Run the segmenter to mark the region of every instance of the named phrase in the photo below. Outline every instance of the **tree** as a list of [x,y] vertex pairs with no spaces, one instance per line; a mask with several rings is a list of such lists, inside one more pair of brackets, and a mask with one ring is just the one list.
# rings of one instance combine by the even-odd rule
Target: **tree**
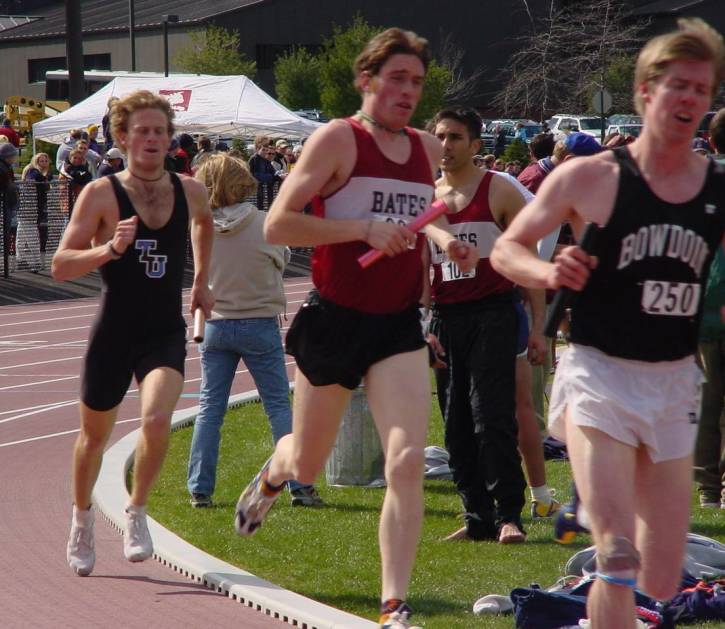
[[379,33],[382,29],[370,26],[359,14],[353,18],[352,24],[346,29],[333,24],[333,35],[324,42],[324,48],[320,56],[321,101],[322,109],[328,117],[343,117],[352,115],[360,106],[360,98],[353,84],[354,80],[352,68],[354,60],[362,50],[367,41]]
[[[342,117],[351,115],[360,107],[360,96],[354,86],[353,63],[369,40],[383,30],[370,25],[358,14],[347,29],[334,25],[332,37],[325,41],[320,60],[320,76],[322,85],[321,98],[322,109],[329,117]],[[411,122],[412,126],[421,126],[437,111],[442,108],[453,83],[452,70],[432,59],[428,68],[422,96]]]
[[602,86],[602,77],[616,60],[631,55],[641,42],[641,33],[646,23],[633,21],[627,17],[625,0],[582,0],[573,4],[560,0],[549,0],[547,14],[537,17],[530,14],[530,24],[525,34],[519,38],[520,48],[512,57],[508,67],[498,76],[503,86],[491,103],[503,109],[506,115],[514,114],[543,119],[555,110],[583,111],[589,109],[588,96]]
[[243,139],[238,137],[232,139],[231,149],[240,152],[241,156],[244,161],[248,162],[251,156],[248,151],[247,146]]
[[632,110],[633,106],[633,98],[632,89],[634,81],[634,70],[637,57],[633,54],[621,54],[611,60],[604,73],[604,85],[606,90],[609,91],[613,99],[613,110],[617,112],[626,112]]
[[530,157],[529,150],[526,144],[516,137],[506,148],[501,157],[506,162],[519,161],[523,167],[527,166],[531,158]]
[[245,55],[239,51],[240,39],[238,33],[210,24],[205,30],[190,32],[191,43],[179,51],[174,58],[175,65],[185,72],[200,74],[221,75],[243,75],[253,79],[256,73],[256,62],[247,60]]
[[451,70],[447,67],[432,60],[429,65],[427,71],[422,95],[411,122],[413,127],[423,128],[428,120],[432,118],[439,110],[443,108],[446,100],[446,96],[450,91],[453,78]]
[[320,74],[320,59],[312,54],[306,48],[298,47],[277,59],[274,66],[275,86],[277,97],[280,102],[292,110],[303,109],[321,109],[321,103],[320,95],[322,86]]

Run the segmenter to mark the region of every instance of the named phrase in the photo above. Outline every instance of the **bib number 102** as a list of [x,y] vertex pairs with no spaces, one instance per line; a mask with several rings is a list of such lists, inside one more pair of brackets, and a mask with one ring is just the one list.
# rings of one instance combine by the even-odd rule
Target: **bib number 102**
[[657,281],[644,281],[642,297],[642,309],[648,314],[670,316],[691,316],[695,314],[699,305],[701,288],[700,284]]
[[442,279],[445,282],[474,278],[476,275],[476,269],[475,267],[470,271],[466,273],[462,272],[455,262],[449,260],[441,263]]

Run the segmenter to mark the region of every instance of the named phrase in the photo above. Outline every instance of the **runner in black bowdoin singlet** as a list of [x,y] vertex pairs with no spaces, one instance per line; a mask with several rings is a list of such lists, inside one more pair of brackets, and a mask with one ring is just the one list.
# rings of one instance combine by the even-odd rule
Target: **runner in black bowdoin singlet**
[[[535,200],[514,221],[495,246],[491,261],[498,270],[522,285],[551,288],[567,287],[581,292],[571,308],[571,347],[559,363],[548,410],[551,433],[567,440],[574,477],[597,549],[597,578],[588,597],[588,613],[593,629],[632,629],[636,626],[633,587],[656,599],[670,599],[680,582],[692,484],[692,455],[698,411],[697,392],[701,377],[694,358],[705,283],[712,259],[725,231],[725,171],[690,149],[691,138],[725,75],[723,38],[700,19],[679,20],[679,30],[654,38],[641,50],[635,70],[635,104],[644,121],[642,135],[630,146],[565,163],[544,181]],[[535,259],[526,248],[566,219],[580,235],[587,221],[600,226],[592,257],[574,245],[563,250],[552,264]]]

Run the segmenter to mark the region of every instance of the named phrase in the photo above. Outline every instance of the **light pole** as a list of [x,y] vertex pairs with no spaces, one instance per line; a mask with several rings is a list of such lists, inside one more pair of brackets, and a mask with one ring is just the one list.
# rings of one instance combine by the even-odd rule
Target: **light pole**
[[179,16],[174,14],[166,14],[162,16],[163,49],[164,47],[164,76],[168,78],[169,72],[168,38],[168,23],[175,23],[179,21]]
[[136,62],[135,39],[135,9],[134,0],[129,0],[129,33],[130,43],[131,65],[131,71],[136,72]]
[[73,106],[85,98],[84,66],[81,11],[80,0],[67,0],[65,4],[66,28],[66,49],[67,65],[69,73],[69,101]]

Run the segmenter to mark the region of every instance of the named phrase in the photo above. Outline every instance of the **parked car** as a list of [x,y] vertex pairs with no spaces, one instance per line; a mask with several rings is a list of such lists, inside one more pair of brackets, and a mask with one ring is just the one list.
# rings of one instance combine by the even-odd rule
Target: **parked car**
[[[592,136],[599,140],[601,135],[601,118],[596,116],[567,114],[555,114],[549,122],[549,127],[555,137],[566,129],[573,132],[582,132]],[[605,119],[605,129],[607,126],[607,119]]]
[[629,135],[635,137],[635,138],[639,136],[642,130],[643,126],[642,124],[610,124],[606,131],[605,137],[612,133],[619,133],[622,135]]
[[638,115],[632,114],[614,114],[608,117],[608,121],[609,125],[628,125],[635,124],[642,125],[642,117]]
[[534,136],[542,132],[542,125],[531,120],[523,119],[502,119],[491,121],[486,129],[486,135],[493,137],[495,145],[495,138],[499,127],[505,132],[506,140],[506,145],[510,144],[516,138],[516,126],[519,122],[523,123],[526,136],[526,142],[529,143]]
[[304,109],[300,110],[295,110],[293,113],[301,117],[309,119],[318,122],[328,122],[329,118],[325,117],[323,113],[319,110],[315,109]]

